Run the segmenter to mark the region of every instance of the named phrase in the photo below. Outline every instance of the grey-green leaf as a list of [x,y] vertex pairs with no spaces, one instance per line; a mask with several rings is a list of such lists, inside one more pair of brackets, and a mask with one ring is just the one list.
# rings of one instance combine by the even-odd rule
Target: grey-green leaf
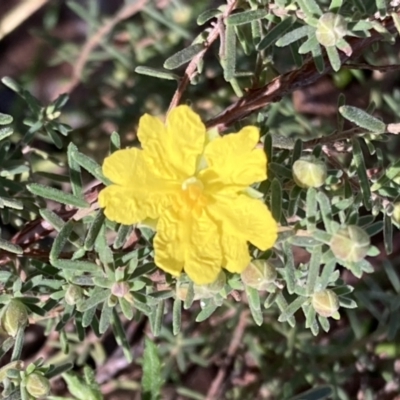
[[227,25],[240,25],[252,22],[263,18],[267,16],[269,12],[265,9],[259,9],[255,10],[249,10],[230,15],[227,19],[226,22]]
[[385,132],[386,128],[386,124],[378,119],[372,116],[363,110],[353,106],[343,105],[339,109],[340,114],[346,119],[356,124],[356,125],[375,133],[381,133]]
[[157,347],[151,340],[146,337],[145,340],[145,348],[143,356],[143,365],[142,386],[143,400],[155,400],[159,399],[161,387],[163,382],[162,380],[161,361],[159,356]]
[[192,45],[181,50],[170,57],[164,62],[164,68],[171,70],[177,68],[182,65],[188,62],[200,52],[204,49],[204,45],[201,43],[197,43]]

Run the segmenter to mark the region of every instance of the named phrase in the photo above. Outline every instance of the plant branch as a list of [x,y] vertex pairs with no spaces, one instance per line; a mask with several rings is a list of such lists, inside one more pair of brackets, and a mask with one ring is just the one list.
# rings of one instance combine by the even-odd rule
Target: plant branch
[[184,75],[180,81],[177,89],[174,94],[169,106],[168,112],[169,112],[180,103],[183,94],[192,80],[196,74],[197,65],[202,59],[207,51],[216,40],[221,34],[221,21],[225,18],[232,12],[236,5],[236,1],[232,1],[229,5],[224,13],[219,17],[217,22],[209,33],[204,49],[200,52],[191,60],[186,69]]
[[[309,57],[301,68],[278,76],[269,83],[261,88],[250,90],[248,94],[241,98],[221,112],[220,114],[206,122],[207,129],[217,127],[221,132],[232,124],[267,106],[272,103],[280,101],[282,97],[295,91],[303,87],[309,86],[328,73],[333,71],[325,51],[324,58],[325,69],[320,73],[316,67],[313,58]],[[368,48],[374,43],[382,40],[381,34],[376,31],[372,31],[370,37],[366,38],[353,38],[349,42],[353,51],[350,56],[340,51],[341,64],[344,64],[347,60],[356,58],[361,55],[364,50]],[[392,18],[388,17],[380,23],[391,33],[396,32],[396,27]]]

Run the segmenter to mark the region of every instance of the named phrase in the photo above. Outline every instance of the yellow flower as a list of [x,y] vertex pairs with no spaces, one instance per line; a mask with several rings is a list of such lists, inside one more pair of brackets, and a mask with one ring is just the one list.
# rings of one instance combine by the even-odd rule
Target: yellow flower
[[168,114],[165,126],[159,119],[146,114],[139,120],[138,135],[143,149],[132,148],[117,151],[105,159],[103,166],[103,174],[114,183],[102,190],[99,195],[99,203],[108,219],[127,225],[138,223],[148,219],[157,220],[154,248],[156,265],[176,277],[184,270],[196,284],[208,284],[215,280],[222,267],[232,272],[241,273],[250,261],[247,241],[264,251],[274,245],[277,235],[277,225],[267,207],[261,200],[250,197],[247,193],[249,185],[266,179],[266,156],[263,150],[256,147],[259,140],[259,129],[250,125],[239,132],[210,140],[200,117],[187,106],[178,106]]

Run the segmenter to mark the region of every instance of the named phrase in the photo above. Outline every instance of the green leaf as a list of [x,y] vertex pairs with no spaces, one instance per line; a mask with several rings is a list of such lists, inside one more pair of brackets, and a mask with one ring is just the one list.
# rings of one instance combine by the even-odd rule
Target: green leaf
[[218,307],[213,301],[210,301],[201,311],[197,316],[196,318],[196,322],[202,322],[209,318],[215,311]]
[[10,89],[17,93],[20,93],[22,89],[12,78],[8,77],[3,77],[1,80],[2,83]]
[[6,125],[12,123],[13,119],[13,117],[9,115],[1,113],[0,114],[0,125]]
[[197,24],[200,26],[204,24],[208,21],[222,14],[222,11],[218,9],[211,9],[203,12],[198,16],[197,20]]
[[233,26],[227,25],[225,31],[225,40],[224,53],[221,57],[221,64],[224,70],[224,78],[227,82],[234,78],[236,66],[236,37],[235,30]]
[[275,177],[271,184],[270,190],[271,194],[271,209],[272,215],[275,220],[279,222],[281,220],[282,204],[282,188],[280,183]]
[[353,158],[357,171],[358,177],[360,184],[365,206],[368,210],[371,210],[372,206],[371,193],[371,189],[368,177],[367,175],[365,163],[359,140],[356,138],[352,138],[353,150]]
[[293,30],[285,34],[276,42],[276,46],[279,47],[284,47],[301,39],[304,37],[308,36],[310,34],[314,31],[310,26],[306,25],[301,27],[300,27]]
[[392,218],[386,214],[385,213],[384,220],[384,241],[386,252],[388,255],[392,253],[393,249],[393,229]]
[[64,224],[56,238],[53,243],[50,253],[49,257],[50,263],[58,259],[69,237],[72,232],[74,225],[74,224],[73,220],[70,220]]
[[181,50],[170,57],[165,61],[163,67],[169,70],[175,69],[184,64],[188,62],[193,58],[199,53],[205,49],[204,44],[201,43],[197,43]]
[[181,320],[182,306],[182,302],[180,299],[176,298],[174,301],[173,306],[172,320],[173,332],[174,335],[178,335],[181,329]]
[[127,361],[131,363],[133,360],[132,352],[122,324],[119,316],[118,313],[114,307],[112,317],[112,326],[115,336],[115,338],[119,346],[121,346],[123,350],[123,352]]
[[384,133],[386,129],[386,124],[378,119],[372,116],[363,110],[353,106],[344,105],[339,108],[340,114],[346,119],[356,124],[356,125],[375,133]]
[[12,135],[13,134],[13,130],[12,127],[2,127],[4,128],[0,128],[0,141]]
[[101,166],[91,158],[79,152],[76,146],[70,143],[71,148],[71,152],[72,156],[79,165],[91,174],[97,179],[101,182],[108,186],[112,182],[106,178],[102,173]]
[[260,298],[258,291],[254,288],[247,286],[245,288],[251,313],[253,318],[255,322],[258,326],[261,326],[263,321],[263,317],[261,309]]
[[73,156],[76,150],[76,146],[71,142],[68,146],[67,150],[67,154],[69,167],[69,172],[72,191],[75,196],[82,197],[83,188],[81,176],[81,172],[80,165],[76,161]]
[[314,231],[316,227],[317,220],[317,192],[315,188],[310,188],[307,190],[306,203],[306,216],[307,230],[310,232]]
[[306,294],[309,296],[313,294],[316,290],[316,285],[318,277],[320,267],[321,263],[322,252],[322,248],[323,247],[319,246],[314,248],[310,258],[308,273],[306,287]]
[[103,225],[105,220],[105,216],[103,211],[101,208],[96,214],[94,219],[88,230],[84,243],[84,249],[88,250],[92,250],[95,242]]
[[331,65],[333,70],[336,72],[340,70],[341,66],[341,62],[339,54],[337,49],[333,46],[330,46],[325,48]]
[[280,39],[285,32],[293,25],[295,19],[294,17],[290,17],[282,20],[270,30],[268,32],[258,44],[256,47],[258,51],[264,50],[268,48],[272,45],[279,39]]
[[64,373],[62,376],[66,382],[68,387],[69,392],[79,400],[104,400],[102,395],[99,387],[97,384],[85,382],[82,379],[71,373]]
[[135,72],[138,74],[145,75],[158,78],[160,79],[171,80],[175,80],[179,81],[180,77],[172,72],[154,68],[143,66],[139,66],[135,68]]
[[158,352],[157,346],[149,339],[146,336],[145,341],[145,347],[143,357],[143,364],[142,387],[143,400],[158,400],[160,397],[161,388],[163,383],[162,377],[161,362]]
[[110,325],[112,316],[113,308],[108,305],[106,301],[104,301],[101,313],[99,325],[99,333],[104,334]]
[[23,250],[19,245],[11,243],[11,242],[4,240],[0,238],[0,249],[2,249],[11,253],[21,255],[23,254]]
[[52,265],[57,268],[78,274],[85,273],[85,272],[89,273],[98,274],[102,271],[100,266],[92,262],[75,260],[75,261],[60,259],[52,261]]
[[285,322],[289,320],[294,315],[296,311],[298,311],[305,302],[309,300],[308,299],[307,297],[298,296],[291,304],[289,304],[286,308],[281,314],[278,319],[279,322]]
[[66,205],[70,205],[74,206],[78,208],[88,208],[89,204],[83,199],[76,196],[72,194],[66,193],[60,190],[39,184],[32,183],[27,185],[28,190],[32,193],[41,197],[55,201]]
[[259,9],[255,10],[249,10],[230,15],[226,20],[226,24],[229,25],[240,25],[249,23],[266,17],[269,13],[270,12],[266,9]]
[[287,290],[289,294],[293,294],[295,290],[295,284],[296,280],[295,275],[295,267],[294,258],[291,246],[290,245],[286,240],[283,244],[283,249],[286,260],[285,265],[284,271],[286,280],[287,288]]

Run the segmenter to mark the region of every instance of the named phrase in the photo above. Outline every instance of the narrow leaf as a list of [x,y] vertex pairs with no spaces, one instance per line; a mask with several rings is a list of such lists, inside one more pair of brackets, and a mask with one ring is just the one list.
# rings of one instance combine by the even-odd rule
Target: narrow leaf
[[204,44],[200,43],[196,43],[176,53],[165,61],[163,67],[169,70],[175,69],[184,64],[188,62],[199,53],[204,50]]
[[267,9],[258,9],[256,10],[249,10],[230,15],[227,19],[226,22],[227,25],[240,25],[245,24],[261,19],[265,17],[270,13]]
[[83,199],[68,193],[63,192],[63,191],[35,183],[32,183],[27,185],[28,190],[32,193],[41,197],[55,201],[63,204],[70,205],[80,208],[88,208],[89,204]]
[[289,17],[282,20],[269,31],[258,44],[256,47],[258,51],[264,50],[268,48],[272,45],[279,39],[280,39],[285,32],[292,26],[295,20],[293,17]]
[[344,105],[339,108],[339,111],[343,117],[361,127],[375,133],[384,133],[386,129],[386,124],[378,119],[372,116],[363,110],[360,109],[353,106]]
[[157,347],[151,340],[146,337],[145,340],[145,347],[143,355],[143,365],[142,386],[143,400],[156,400],[160,397],[160,392],[163,382],[162,378],[161,361],[159,356]]
[[139,66],[135,68],[135,72],[139,74],[144,75],[155,77],[160,79],[171,80],[175,80],[179,81],[180,77],[172,72],[154,68],[143,66]]

